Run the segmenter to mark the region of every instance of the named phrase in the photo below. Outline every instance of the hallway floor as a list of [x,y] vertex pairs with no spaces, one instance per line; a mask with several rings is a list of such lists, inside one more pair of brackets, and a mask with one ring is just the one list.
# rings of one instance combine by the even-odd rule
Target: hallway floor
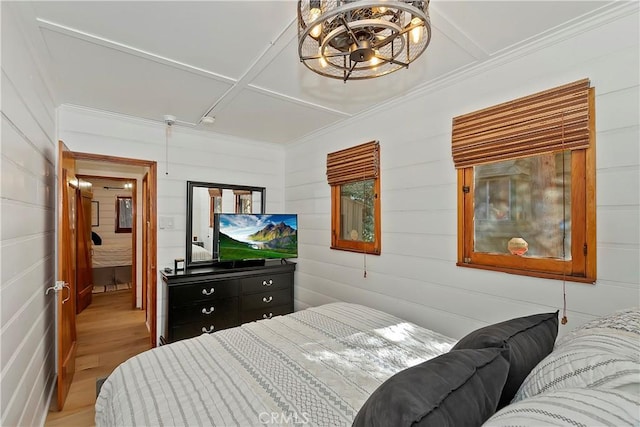
[[137,354],[150,348],[149,333],[146,328],[144,311],[131,309],[131,290],[116,291],[94,294],[92,304],[78,315],[76,323],[77,327],[78,345],[76,360],[76,370],[64,408],[61,412],[50,411],[45,422],[45,426],[72,426],[85,427],[94,425],[96,393],[96,381],[100,378],[108,376],[120,363]]

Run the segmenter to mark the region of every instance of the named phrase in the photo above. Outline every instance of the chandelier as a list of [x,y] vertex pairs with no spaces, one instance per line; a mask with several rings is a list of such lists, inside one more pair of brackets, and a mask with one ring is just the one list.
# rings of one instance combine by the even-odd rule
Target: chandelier
[[298,0],[298,50],[300,59],[310,70],[327,77],[346,80],[359,80],[379,77],[409,66],[417,58],[424,52],[430,41],[431,35],[431,27],[428,12],[429,1],[379,0],[375,1],[361,0]]

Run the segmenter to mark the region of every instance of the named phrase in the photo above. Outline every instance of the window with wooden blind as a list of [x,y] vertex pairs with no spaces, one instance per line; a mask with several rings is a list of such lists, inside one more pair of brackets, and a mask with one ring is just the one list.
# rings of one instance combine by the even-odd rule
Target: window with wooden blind
[[594,91],[587,78],[579,81],[454,118],[452,132],[452,155],[458,174],[458,265],[532,276],[593,283],[596,279],[595,180],[595,116]]
[[380,149],[378,140],[327,154],[327,176],[328,182],[331,187],[331,248],[379,255],[381,251],[380,190]]

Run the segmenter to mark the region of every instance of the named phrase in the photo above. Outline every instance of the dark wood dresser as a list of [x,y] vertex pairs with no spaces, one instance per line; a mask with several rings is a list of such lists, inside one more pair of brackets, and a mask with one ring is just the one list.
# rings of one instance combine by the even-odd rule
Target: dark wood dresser
[[160,338],[161,345],[167,343],[236,326],[248,322],[270,318],[274,316],[293,312],[293,291],[295,263],[286,263],[267,261],[264,265],[233,268],[208,267],[189,269],[175,273],[162,272],[165,314],[163,334]]

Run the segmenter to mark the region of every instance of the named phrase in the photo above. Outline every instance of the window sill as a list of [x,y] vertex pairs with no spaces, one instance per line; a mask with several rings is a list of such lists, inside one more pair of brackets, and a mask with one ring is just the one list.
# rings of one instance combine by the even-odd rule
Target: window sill
[[594,279],[578,276],[555,274],[557,273],[550,273],[538,271],[527,270],[523,270],[491,266],[457,262],[456,265],[460,267],[464,267],[471,268],[494,271],[502,272],[517,275],[534,277],[575,282],[590,284],[595,284],[596,280]]

